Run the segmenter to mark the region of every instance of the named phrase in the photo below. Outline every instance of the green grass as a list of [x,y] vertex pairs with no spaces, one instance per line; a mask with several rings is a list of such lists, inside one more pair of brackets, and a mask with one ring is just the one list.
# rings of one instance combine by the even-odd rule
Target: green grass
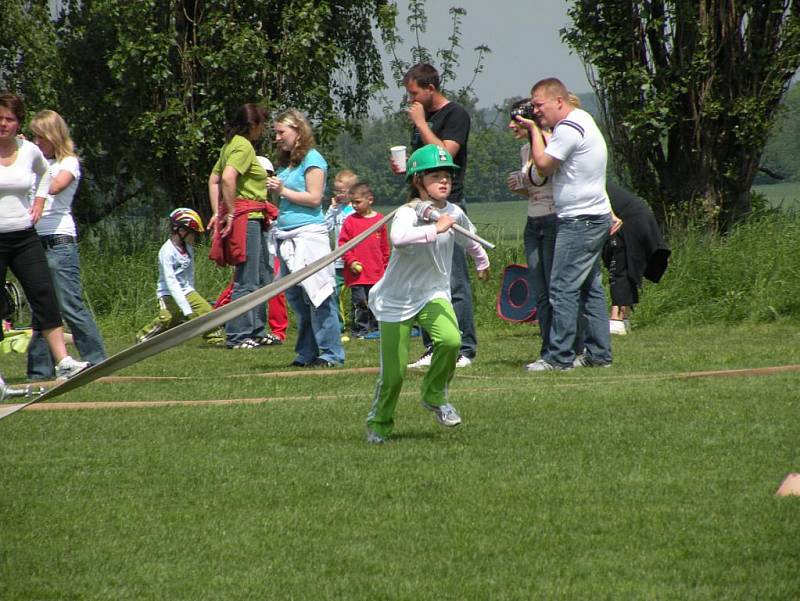
[[[161,376],[167,379],[92,383],[55,400],[76,406],[93,401],[116,402],[115,408],[62,411],[23,411],[0,423],[0,599],[214,599],[481,600],[573,599],[778,600],[800,598],[797,558],[800,554],[800,499],[776,499],[773,493],[786,473],[800,471],[798,371],[735,377],[682,377],[686,372],[800,364],[800,274],[796,258],[800,229],[796,214],[753,219],[722,238],[690,230],[672,236],[673,261],[662,283],[647,286],[633,319],[634,334],[614,341],[614,368],[528,376],[520,370],[539,345],[535,328],[498,322],[493,309],[501,270],[508,263],[521,261],[525,202],[471,205],[470,214],[484,237],[500,242],[492,256],[494,279],[473,285],[481,348],[477,363],[456,375],[450,397],[465,419],[458,430],[443,430],[417,405],[421,374],[410,373],[398,408],[396,434],[386,447],[368,447],[362,438],[376,375],[348,372],[280,377],[293,357],[291,346],[237,352],[206,348],[194,341],[125,369],[121,375]],[[90,244],[83,249],[83,279],[111,351],[120,351],[155,310],[156,244],[132,235],[127,243]],[[224,286],[229,273],[198,260],[198,290],[212,297]],[[355,341],[347,345],[347,367],[376,367],[377,342]],[[188,401],[244,399],[238,404],[128,408],[124,401]],[[3,355],[2,373],[11,383],[24,380],[25,357]]]
[[[192,342],[124,370],[121,374],[191,376],[191,380],[91,384],[61,397],[57,402],[273,398],[260,404],[69,411],[23,411],[0,423],[0,599],[389,599],[393,600],[664,599],[791,599],[800,596],[797,559],[800,549],[800,499],[777,499],[772,495],[786,473],[800,470],[798,371],[759,377],[680,378],[681,372],[800,364],[800,326],[780,321],[757,325],[635,328],[632,336],[614,339],[615,365],[612,369],[528,376],[519,370],[538,344],[534,328],[496,322],[482,327],[479,361],[456,375],[450,396],[465,420],[460,429],[443,430],[418,405],[419,374],[410,374],[398,409],[396,437],[384,447],[367,447],[362,438],[375,375],[347,373],[284,378],[261,374],[283,370],[293,355],[290,347],[234,352],[203,348]],[[348,368],[376,365],[376,342],[348,343]],[[24,374],[24,358],[10,355],[2,369],[17,381]]]

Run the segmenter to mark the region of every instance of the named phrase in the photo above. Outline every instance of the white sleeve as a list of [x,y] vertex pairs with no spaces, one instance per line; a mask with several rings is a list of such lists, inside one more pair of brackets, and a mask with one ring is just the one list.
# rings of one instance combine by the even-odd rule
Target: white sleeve
[[48,195],[51,181],[51,177],[48,162],[37,146],[30,143],[31,150],[33,154],[32,167],[37,176],[38,180],[35,197],[39,197],[46,198]]
[[571,121],[563,120],[556,125],[551,138],[545,149],[545,153],[562,162],[569,157],[581,141],[583,136],[578,126]]
[[76,181],[79,180],[81,175],[79,162],[77,158],[78,157],[70,156],[65,158],[58,163],[58,171],[66,171],[70,173]]
[[[477,270],[483,270],[489,267],[489,260],[488,255],[483,247],[476,241],[458,232],[455,232],[455,242],[465,250],[475,261]],[[463,211],[458,215],[457,223],[463,228],[473,233],[477,230]]]
[[175,274],[171,251],[167,248],[162,248],[159,252],[159,269],[161,276],[167,287],[171,296],[186,317],[192,313],[191,306],[183,294],[181,286]]
[[327,229],[331,233],[335,232],[336,228],[336,224],[337,218],[341,210],[340,204],[335,206],[330,206],[325,214],[324,218]]
[[391,227],[390,238],[393,246],[399,247],[414,244],[420,244],[429,243],[435,241],[437,236],[436,228],[435,224],[417,225],[418,218],[415,211],[408,207],[401,207],[394,216]]

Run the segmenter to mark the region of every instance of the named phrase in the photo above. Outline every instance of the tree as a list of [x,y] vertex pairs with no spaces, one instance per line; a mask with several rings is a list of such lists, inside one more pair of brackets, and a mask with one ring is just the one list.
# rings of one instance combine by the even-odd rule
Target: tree
[[[492,109],[477,110],[473,103],[465,102],[464,106],[473,118],[469,144],[469,166],[466,177],[465,188],[468,192],[467,203],[515,200],[521,199],[507,190],[505,183],[508,173],[519,168],[521,143],[512,136],[507,127],[510,101],[505,106]],[[347,133],[342,134],[337,141],[335,148],[336,154],[342,157],[342,162],[357,173],[361,178],[369,183],[379,204],[394,205],[404,202],[408,191],[405,180],[393,174],[388,167],[388,148],[392,143],[407,144],[410,140],[410,127],[405,113],[395,113],[381,118],[373,119],[363,124],[358,139]]]
[[[93,187],[95,196],[105,200],[85,211],[79,203],[78,215],[82,222],[95,222],[133,197],[164,198],[164,206],[187,205],[207,213],[206,180],[221,144],[226,115],[244,102],[259,102],[273,111],[292,105],[304,110],[315,124],[320,144],[330,143],[340,131],[352,127],[367,113],[370,94],[383,85],[382,66],[372,31],[387,32],[394,28],[395,7],[386,0],[65,0],[58,20],[54,44],[46,50],[56,51],[62,65],[61,75],[55,82],[57,101],[40,93],[35,100],[58,108],[64,114],[82,151],[88,182],[82,193]],[[30,64],[21,64],[21,76],[32,80],[37,75]],[[3,48],[14,48],[14,40],[4,40]],[[38,26],[50,22],[40,14]]]
[[29,108],[51,104],[57,99],[57,93],[54,87],[54,82],[60,70],[59,59],[55,44],[55,31],[49,16],[48,1],[5,0],[0,15],[2,22],[0,29],[0,90],[14,92],[25,99]]
[[796,0],[697,0],[577,0],[569,12],[574,25],[563,33],[564,39],[581,55],[587,67],[620,176],[648,200],[662,220],[700,218],[725,230],[750,211],[750,188],[780,100],[800,65],[800,1]]

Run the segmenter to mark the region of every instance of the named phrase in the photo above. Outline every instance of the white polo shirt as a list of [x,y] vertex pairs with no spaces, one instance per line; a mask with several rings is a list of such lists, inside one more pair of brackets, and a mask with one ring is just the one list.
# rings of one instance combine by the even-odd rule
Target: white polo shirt
[[601,215],[611,213],[611,207],[606,191],[607,148],[604,139],[592,116],[582,109],[575,108],[562,120],[557,123],[545,152],[561,162],[553,177],[553,193],[556,212],[559,217],[572,217],[580,215]]

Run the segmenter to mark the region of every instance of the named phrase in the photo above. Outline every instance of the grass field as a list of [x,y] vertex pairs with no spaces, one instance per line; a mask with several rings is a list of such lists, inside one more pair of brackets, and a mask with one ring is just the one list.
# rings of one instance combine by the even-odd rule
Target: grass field
[[[121,375],[166,378],[93,383],[55,400],[74,408],[102,401],[114,405],[105,409],[25,411],[0,422],[0,600],[120,599],[499,600],[564,599],[786,600],[800,598],[800,498],[776,499],[773,492],[787,472],[800,471],[798,372],[694,377],[689,372],[800,365],[800,326],[783,322],[755,325],[642,328],[614,341],[615,364],[611,369],[528,376],[520,370],[538,344],[534,327],[499,323],[482,327],[480,360],[455,376],[450,396],[465,420],[458,430],[442,430],[418,404],[419,374],[410,374],[398,409],[396,437],[384,447],[367,446],[362,438],[375,375],[343,370],[286,377],[293,354],[289,346],[238,352],[203,348],[195,341],[122,371]],[[376,342],[348,342],[348,368],[376,366]],[[14,381],[24,376],[24,357],[4,356],[3,373]],[[240,399],[238,404],[192,406],[185,401]],[[158,407],[132,408],[126,401],[174,401]]]
[[[376,380],[377,342],[348,342],[346,368],[328,373],[286,368],[294,356],[290,346],[229,352],[191,342],[119,372],[120,379],[96,382],[0,421],[0,600],[255,599],[286,600],[527,600],[532,599],[779,600],[800,598],[800,498],[778,499],[773,494],[786,473],[800,471],[800,334],[797,248],[800,232],[796,218],[774,215],[745,224],[724,238],[688,231],[674,237],[672,263],[661,283],[646,286],[631,336],[615,339],[613,368],[531,376],[521,370],[540,344],[534,327],[501,323],[492,313],[502,266],[521,259],[525,202],[470,205],[470,213],[484,237],[502,242],[492,254],[494,279],[474,285],[480,352],[476,364],[457,373],[450,394],[465,423],[455,430],[442,430],[419,405],[420,374],[410,372],[399,408],[394,440],[380,448],[364,443],[364,422]],[[83,255],[83,274],[111,351],[121,351],[154,309],[155,245],[143,232],[130,247],[90,248]],[[198,265],[199,290],[213,297],[229,274],[202,261]],[[11,383],[24,381],[25,357],[2,354],[2,373]]]
[[800,205],[800,183],[796,182],[789,182],[787,183],[779,183],[768,185],[753,186],[753,190],[765,195],[769,201],[771,206],[775,208],[780,208],[784,210],[796,210]]

